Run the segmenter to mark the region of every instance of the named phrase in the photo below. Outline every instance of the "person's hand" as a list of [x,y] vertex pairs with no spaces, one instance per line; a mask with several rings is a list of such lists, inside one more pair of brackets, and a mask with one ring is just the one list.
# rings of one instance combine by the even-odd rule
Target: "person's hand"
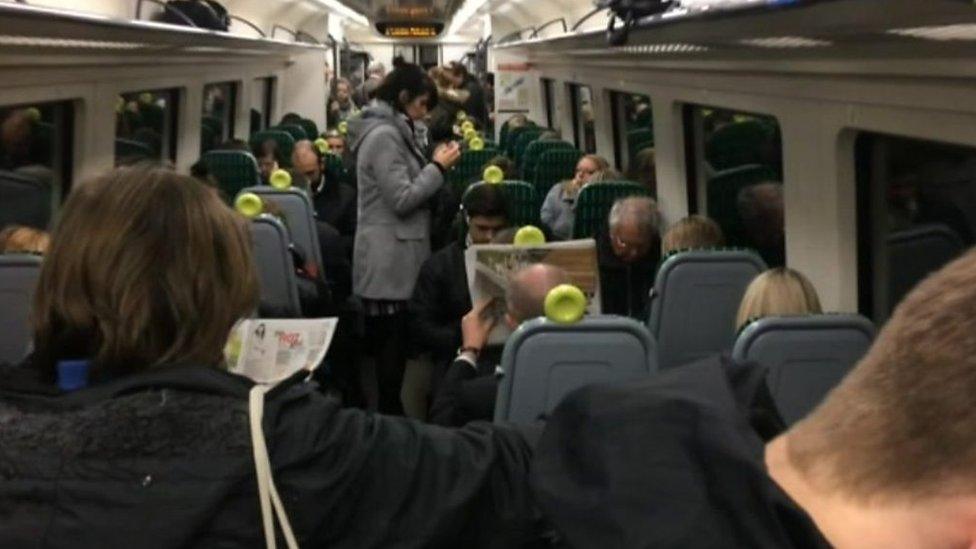
[[452,141],[438,147],[433,154],[433,161],[446,169],[453,167],[459,160],[461,155],[460,146],[457,142]]
[[491,307],[495,302],[495,298],[483,299],[474,305],[473,309],[463,317],[461,321],[462,335],[462,347],[466,348],[475,349],[479,351],[484,348],[487,342],[489,334],[497,323],[498,319],[492,314]]

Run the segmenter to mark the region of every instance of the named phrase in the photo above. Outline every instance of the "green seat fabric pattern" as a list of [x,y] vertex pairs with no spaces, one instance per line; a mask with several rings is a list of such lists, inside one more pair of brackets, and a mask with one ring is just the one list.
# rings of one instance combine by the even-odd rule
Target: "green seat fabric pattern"
[[522,165],[522,159],[527,148],[531,143],[535,142],[544,131],[549,131],[542,128],[535,128],[522,132],[514,143],[513,151],[510,157],[520,169]]
[[537,163],[532,183],[537,193],[544,198],[553,185],[561,181],[571,179],[575,174],[576,165],[583,153],[575,149],[557,149],[544,152]]
[[573,145],[565,141],[555,140],[538,140],[529,144],[522,157],[521,172],[523,179],[527,181],[532,181],[538,161],[543,153],[550,150],[563,149],[569,150],[574,149]]
[[250,153],[243,151],[222,150],[218,151],[209,151],[202,156],[203,161],[212,175],[216,178],[225,197],[229,200],[233,200],[242,189],[260,185],[261,183],[260,174],[256,160]]
[[750,242],[746,235],[744,226],[738,210],[737,199],[741,190],[749,186],[769,181],[776,181],[776,172],[773,168],[763,165],[746,165],[718,172],[712,175],[707,182],[707,215],[717,222],[722,228],[728,246],[747,246]]
[[287,133],[292,137],[295,142],[309,138],[306,134],[305,130],[301,126],[294,124],[288,124],[286,125],[280,125],[273,128]]
[[[509,180],[498,184],[504,193],[508,207],[508,219],[511,226],[518,227],[529,225],[540,226],[539,216],[541,201],[533,186],[523,181]],[[461,226],[461,239],[467,234],[468,228],[467,221],[462,219]],[[481,185],[489,185],[489,183],[477,182],[468,187],[464,194]]]
[[304,118],[296,123],[304,130],[307,139],[316,140],[319,136],[318,128],[315,122],[309,119],[304,119]]
[[575,219],[573,227],[573,238],[577,239],[594,237],[596,233],[605,227],[610,210],[617,200],[630,196],[648,196],[649,192],[645,187],[637,183],[629,181],[606,181],[587,185],[580,191],[575,208]]
[[468,150],[463,152],[460,160],[455,166],[447,175],[448,181],[457,196],[462,196],[465,191],[470,184],[481,179],[484,166],[493,158],[499,154],[496,150],[487,148],[479,151]]
[[279,150],[283,168],[291,167],[291,158],[295,143],[295,139],[290,134],[280,130],[273,129],[256,132],[251,135],[249,142],[252,148],[266,141],[271,140],[276,142]]

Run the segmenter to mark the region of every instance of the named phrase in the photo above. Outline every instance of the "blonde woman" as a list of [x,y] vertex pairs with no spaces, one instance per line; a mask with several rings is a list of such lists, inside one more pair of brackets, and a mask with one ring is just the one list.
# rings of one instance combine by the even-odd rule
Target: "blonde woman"
[[670,227],[662,239],[662,256],[666,256],[672,252],[689,249],[697,249],[713,247],[719,247],[724,245],[724,237],[721,229],[715,221],[705,216],[695,214],[683,218]]
[[597,155],[585,155],[577,162],[574,179],[553,186],[543,202],[540,214],[541,221],[548,227],[557,239],[564,240],[572,237],[575,212],[575,203],[579,192],[583,187],[592,182],[596,173],[608,170],[610,166],[607,160]]
[[793,269],[781,267],[768,270],[755,278],[747,288],[740,305],[736,320],[737,330],[753,319],[770,316],[784,316],[818,314],[822,312],[821,306],[816,290],[806,277]]

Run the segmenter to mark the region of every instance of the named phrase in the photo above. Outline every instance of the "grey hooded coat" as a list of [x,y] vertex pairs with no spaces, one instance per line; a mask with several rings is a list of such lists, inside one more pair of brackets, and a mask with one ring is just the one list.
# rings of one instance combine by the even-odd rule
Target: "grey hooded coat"
[[420,268],[430,254],[430,215],[428,201],[444,183],[443,174],[435,164],[427,162],[406,119],[384,102],[375,101],[349,124],[351,148],[356,157],[358,180],[358,221],[353,262],[353,292],[360,297],[375,300],[406,301],[411,296]]

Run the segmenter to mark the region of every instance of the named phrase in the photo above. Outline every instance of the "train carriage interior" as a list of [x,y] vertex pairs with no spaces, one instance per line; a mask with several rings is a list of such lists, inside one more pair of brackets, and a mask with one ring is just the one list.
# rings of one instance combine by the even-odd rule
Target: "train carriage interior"
[[[976,435],[950,393],[976,388],[976,363],[965,357],[976,321],[976,258],[976,4],[962,0],[0,0],[0,546],[292,547],[632,547],[957,547],[976,540],[976,529],[920,527],[933,493],[955,501],[958,490],[934,484],[976,473],[928,455],[922,445],[976,456]],[[261,321],[322,327],[328,351],[273,383],[242,374],[254,336],[237,335]],[[185,399],[227,398],[236,416],[162,413],[169,393]],[[105,434],[92,423],[98,416],[118,434],[131,427],[188,447],[186,460],[149,457],[152,438]],[[875,494],[918,495],[910,515],[887,515],[886,505],[860,507]],[[908,439],[928,441],[907,447],[905,460],[939,470],[925,476],[880,455]],[[833,520],[841,512],[892,522],[885,533]],[[227,376],[194,391],[188,363]],[[237,429],[233,457],[203,440]],[[893,374],[899,360],[927,363],[933,373]],[[731,496],[737,474],[760,489]],[[859,455],[882,471],[855,477]],[[190,488],[197,474],[214,489]],[[246,301],[229,323],[220,315]],[[193,350],[216,331],[208,352]],[[133,397],[159,393],[163,403]]]

